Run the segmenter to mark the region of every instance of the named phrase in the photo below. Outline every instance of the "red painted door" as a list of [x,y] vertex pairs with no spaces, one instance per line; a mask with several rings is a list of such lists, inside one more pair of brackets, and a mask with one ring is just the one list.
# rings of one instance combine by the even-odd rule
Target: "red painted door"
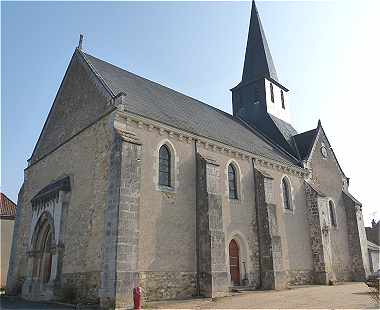
[[235,240],[232,240],[229,245],[229,252],[230,272],[232,284],[236,286],[240,285],[240,278],[239,259],[239,249],[238,245]]

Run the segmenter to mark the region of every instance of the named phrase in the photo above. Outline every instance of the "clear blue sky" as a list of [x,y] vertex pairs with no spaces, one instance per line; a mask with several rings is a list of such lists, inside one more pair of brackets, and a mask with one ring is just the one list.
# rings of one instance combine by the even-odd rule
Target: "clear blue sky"
[[[241,77],[251,4],[247,2],[1,2],[1,10],[1,148],[1,190],[15,201],[23,179],[23,170],[36,142],[78,40],[79,33],[85,33],[84,50],[93,55],[194,97],[225,111],[231,112],[231,95],[229,90],[239,82]],[[258,7],[281,82],[291,90],[291,111],[293,124],[299,132],[315,128],[320,118],[346,175],[351,178],[351,192],[363,202],[366,221],[372,216],[380,217],[377,189],[378,164],[373,163],[379,156],[376,136],[380,98],[378,90],[380,21],[378,17],[380,6],[378,0],[306,1],[257,1]]]

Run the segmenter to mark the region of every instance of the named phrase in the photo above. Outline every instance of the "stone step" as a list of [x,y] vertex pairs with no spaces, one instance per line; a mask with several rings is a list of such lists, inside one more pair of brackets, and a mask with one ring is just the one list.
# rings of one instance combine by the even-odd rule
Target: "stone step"
[[248,286],[233,286],[229,288],[231,292],[238,292],[238,293],[240,292],[251,291],[255,290],[255,288]]

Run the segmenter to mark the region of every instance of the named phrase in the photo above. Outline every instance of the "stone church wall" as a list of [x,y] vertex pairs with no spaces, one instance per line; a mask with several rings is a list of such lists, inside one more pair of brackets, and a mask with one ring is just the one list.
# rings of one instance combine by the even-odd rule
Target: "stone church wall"
[[64,176],[69,176],[71,185],[71,195],[67,210],[66,220],[63,224],[63,233],[64,255],[55,298],[72,299],[82,298],[96,300],[98,296],[98,290],[100,286],[100,277],[102,257],[102,245],[99,241],[104,239],[104,225],[103,220],[106,201],[108,178],[108,170],[112,132],[110,125],[110,115],[108,115],[67,142],[50,154],[26,169],[25,174],[25,180],[19,196],[18,207],[18,224],[15,232],[17,236],[13,255],[12,274],[8,280],[8,289],[14,293],[20,292],[22,282],[27,276],[27,255],[32,215],[31,199],[43,188]]
[[[283,253],[284,261],[288,274],[288,280],[289,284],[296,285],[310,284],[313,280],[313,271],[309,231],[309,227],[306,215],[306,204],[304,191],[303,178],[277,171],[267,170],[265,172],[273,177],[273,202],[276,207],[276,211],[279,224],[280,233],[283,238]],[[291,202],[292,210],[285,210],[283,201],[282,186],[282,181],[283,177],[288,178],[291,190]]]
[[[323,193],[326,197],[334,202],[336,213],[337,226],[333,228],[330,222],[330,237],[332,250],[332,268],[338,281],[346,281],[351,280],[351,271],[352,263],[348,241],[348,233],[346,215],[346,209],[342,198],[343,181],[344,177],[340,170],[328,143],[327,139],[321,130],[318,139],[315,144],[315,148],[311,156],[311,162],[312,174],[311,181],[314,187]],[[326,159],[322,156],[321,152],[322,142],[328,150],[328,155]],[[326,218],[330,218],[328,214]]]
[[[238,244],[240,252],[240,278],[243,285],[255,287],[259,287],[259,253],[257,233],[253,168],[252,161],[247,159],[236,158],[231,154],[230,156],[214,152],[206,148],[204,144],[200,144],[198,148],[199,153],[208,158],[214,159],[220,166],[220,182],[219,187],[222,193],[223,217],[225,237],[225,252],[227,268],[229,272],[229,244],[233,238]],[[238,200],[229,199],[228,184],[228,168],[229,164],[234,165],[237,173],[237,177]]]
[[282,187],[282,178],[286,175],[283,173],[277,173],[274,182],[274,186],[276,190],[276,196],[278,208],[281,212],[284,219],[284,235],[286,236],[289,267],[289,273],[288,275],[289,283],[295,285],[311,284],[313,279],[312,276],[312,269],[313,271],[309,231],[309,226],[306,215],[306,204],[304,190],[303,178],[296,177],[288,174],[286,176],[290,183],[292,204],[291,206],[292,210],[287,210],[284,208]]
[[[196,255],[195,234],[196,198],[195,177],[196,167],[194,147],[194,142],[181,141],[155,129],[150,130],[144,125],[143,129],[137,126],[128,125],[127,130],[134,132],[142,144],[141,198],[139,219],[138,270],[140,283],[150,300],[167,299],[189,297],[196,294]],[[167,145],[172,155],[172,174],[173,188],[158,187],[158,155],[159,149],[163,144]]]
[[[195,210],[196,206],[195,197],[195,143],[193,139],[182,139],[166,130],[160,130],[156,127],[130,121],[127,130],[134,132],[143,145],[142,204],[140,219],[140,227],[150,227],[140,231],[139,248],[139,272],[140,282],[151,295],[151,299],[178,298],[183,291],[188,296],[196,293],[196,275]],[[223,228],[225,232],[225,252],[227,269],[229,269],[228,243],[233,239],[237,241],[242,254],[240,267],[242,283],[254,287],[260,287],[260,277],[259,248],[257,234],[253,166],[251,160],[238,158],[231,154],[216,152],[203,143],[197,142],[197,152],[206,158],[211,159],[219,165],[220,181],[223,209]],[[274,178],[272,191],[274,210],[278,219],[277,228],[282,240],[281,251],[282,267],[287,275],[289,284],[309,284],[313,282],[313,269],[309,230],[306,213],[305,189],[302,178],[281,172],[259,167]],[[158,178],[158,154],[159,148],[164,142],[175,155],[174,176],[175,189],[161,189],[157,186]],[[238,200],[229,200],[228,195],[227,170],[231,162],[238,171]],[[291,185],[293,211],[284,210],[282,197],[281,182],[285,174],[289,178]],[[167,289],[166,282],[171,283]]]
[[[196,294],[196,162],[195,140],[181,139],[165,131],[149,128],[145,125],[140,125],[130,122],[127,130],[134,132],[143,145],[142,186],[140,218],[140,228],[139,247],[139,260],[138,264],[140,283],[151,300],[189,297]],[[219,179],[222,199],[225,243],[226,268],[229,272],[228,245],[233,238],[237,241],[241,250],[241,279],[247,285],[258,287],[259,281],[258,244],[255,225],[256,221],[254,197],[253,169],[251,160],[234,158],[232,162],[238,171],[239,179],[239,199],[235,201],[228,200],[227,168],[233,156],[221,154],[205,148],[204,144],[197,143],[197,150],[202,156],[213,159],[218,163]],[[158,154],[159,148],[162,144],[166,144],[175,156],[174,169],[174,189],[158,187]]]
[[31,163],[41,158],[53,150],[79,132],[96,121],[102,115],[113,108],[109,104],[111,97],[89,68],[79,51],[75,51],[62,83],[55,99],[47,120],[35,148],[31,161]]

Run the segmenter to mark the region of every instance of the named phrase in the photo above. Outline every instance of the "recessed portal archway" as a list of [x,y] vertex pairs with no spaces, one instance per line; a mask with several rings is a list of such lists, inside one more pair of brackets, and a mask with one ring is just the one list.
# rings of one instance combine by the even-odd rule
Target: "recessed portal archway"
[[36,228],[34,241],[33,244],[34,259],[33,260],[33,279],[45,283],[50,282],[52,263],[52,245],[54,237],[53,234],[53,229],[52,225],[47,218],[42,217],[39,223]]
[[240,284],[240,264],[239,251],[239,247],[237,243],[234,239],[232,239],[229,245],[229,257],[230,269],[231,281],[234,286],[239,286]]

